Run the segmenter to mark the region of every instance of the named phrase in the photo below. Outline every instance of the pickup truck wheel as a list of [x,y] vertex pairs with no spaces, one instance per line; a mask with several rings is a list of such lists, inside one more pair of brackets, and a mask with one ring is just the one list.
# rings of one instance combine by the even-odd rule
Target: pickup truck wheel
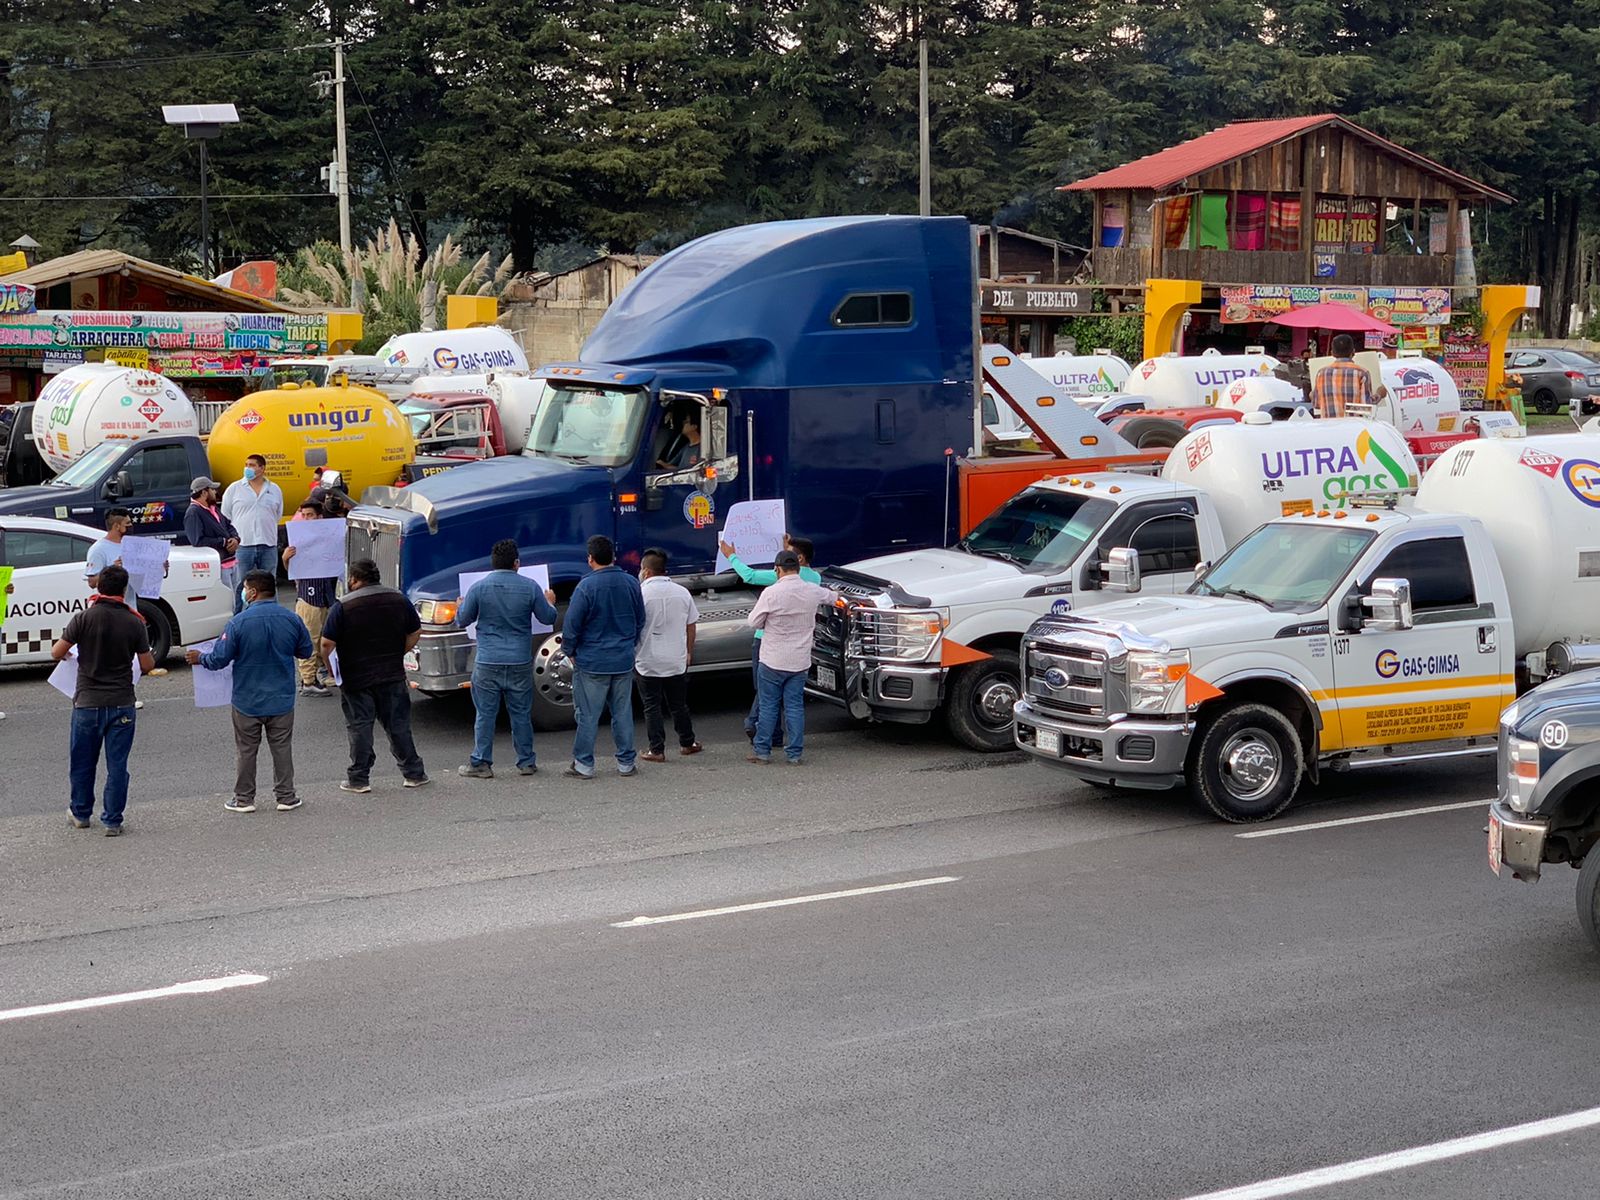
[[1215,817],[1234,823],[1266,821],[1282,812],[1295,797],[1303,770],[1303,753],[1297,730],[1279,712],[1260,704],[1240,703],[1224,709],[1206,724],[1196,748],[1191,777],[1191,792],[1198,803]]
[[138,604],[139,615],[145,620],[153,659],[157,667],[162,666],[170,654],[173,643],[173,634],[171,624],[163,611],[155,604],[141,599]]
[[1600,950],[1600,845],[1589,850],[1578,876],[1576,899],[1579,923],[1595,950]]
[[544,731],[572,728],[575,724],[572,682],[573,664],[562,648],[560,633],[548,633],[535,648],[533,658],[533,683],[532,720],[535,728]]
[[984,752],[1004,751],[1014,748],[1013,707],[1020,698],[1020,670],[1018,653],[997,649],[988,659],[956,668],[946,699],[946,721],[951,734],[965,747]]

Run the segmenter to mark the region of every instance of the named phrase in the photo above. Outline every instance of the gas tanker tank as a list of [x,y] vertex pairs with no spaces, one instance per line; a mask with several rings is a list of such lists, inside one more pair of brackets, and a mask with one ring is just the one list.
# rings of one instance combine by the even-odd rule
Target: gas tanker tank
[[174,435],[198,436],[199,428],[194,406],[176,383],[148,370],[108,364],[82,364],[68,368],[52,378],[39,393],[33,412],[33,433],[38,450],[52,471],[59,473],[93,447],[107,441],[137,441],[148,437]]
[[1065,355],[1026,359],[1027,365],[1068,395],[1075,398],[1092,396],[1103,397],[1123,390],[1131,372],[1129,364],[1119,356],[1111,354],[1092,354],[1088,355]]
[[1255,376],[1268,376],[1279,363],[1273,356],[1262,354],[1225,355],[1214,349],[1195,356],[1168,355],[1144,360],[1135,368],[1125,390],[1154,397],[1156,407],[1179,408],[1218,404],[1235,381]]
[[496,372],[488,377],[488,390],[498,409],[505,437],[508,454],[520,454],[526,446],[530,431],[548,386],[547,381],[522,375]]
[[1382,359],[1379,373],[1388,394],[1374,403],[1372,418],[1393,424],[1408,435],[1460,433],[1464,425],[1459,390],[1454,379],[1441,364],[1419,357]]
[[290,385],[246,395],[218,416],[207,447],[213,474],[224,485],[242,477],[246,456],[255,453],[266,458],[268,474],[283,490],[287,507],[309,493],[319,466],[340,471],[348,494],[358,499],[368,486],[394,486],[405,464],[415,457],[415,442],[408,422],[393,403],[375,390],[355,386],[297,387]]
[[1446,451],[1425,477],[1416,497],[1417,508],[1432,512],[1464,514],[1478,519],[1488,531],[1509,593],[1518,656],[1546,648],[1557,641],[1600,640],[1600,534],[1600,437],[1585,432],[1513,440],[1481,439],[1460,444]]
[[1246,413],[1262,411],[1282,415],[1306,404],[1302,389],[1272,374],[1262,375],[1257,374],[1237,379],[1227,389],[1217,406],[1235,409]]
[[1237,424],[1208,427],[1189,434],[1173,449],[1162,469],[1163,478],[1196,486],[1209,494],[1230,544],[1266,521],[1288,515],[1345,508],[1350,496],[1369,491],[1396,492],[1417,486],[1417,464],[1403,437],[1392,426],[1352,418],[1316,420],[1304,415],[1274,422],[1264,413],[1249,413]]

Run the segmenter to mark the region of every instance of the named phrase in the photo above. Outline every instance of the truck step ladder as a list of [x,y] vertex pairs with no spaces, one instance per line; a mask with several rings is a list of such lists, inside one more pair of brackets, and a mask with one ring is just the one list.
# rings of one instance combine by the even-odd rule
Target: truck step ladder
[[982,345],[982,381],[1000,403],[1005,404],[1024,421],[1047,451],[1061,458],[1094,458],[1138,454],[1138,449],[1079,405],[1072,397],[1030,367],[1027,362],[1002,345]]

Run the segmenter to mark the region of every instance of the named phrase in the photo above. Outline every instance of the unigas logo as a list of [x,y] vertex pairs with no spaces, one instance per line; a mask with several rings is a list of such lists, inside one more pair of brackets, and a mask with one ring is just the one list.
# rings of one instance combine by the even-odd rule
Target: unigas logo
[[1363,430],[1352,446],[1335,447],[1325,446],[1263,452],[1261,458],[1263,475],[1270,480],[1319,479],[1322,496],[1332,507],[1343,508],[1349,495],[1372,491],[1392,491],[1411,486],[1414,481],[1399,462],[1372,437],[1370,431]]

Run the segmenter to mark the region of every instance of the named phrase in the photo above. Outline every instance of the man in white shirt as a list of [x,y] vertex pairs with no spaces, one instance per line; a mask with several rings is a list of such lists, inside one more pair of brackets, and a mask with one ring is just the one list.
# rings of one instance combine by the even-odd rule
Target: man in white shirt
[[654,548],[646,550],[641,558],[640,579],[647,622],[636,652],[635,669],[644,704],[648,749],[640,758],[646,762],[665,763],[664,709],[671,712],[683,757],[699,753],[703,748],[695,738],[687,698],[687,669],[692,657],[699,612],[689,591],[666,576],[667,556],[664,550]]
[[818,606],[833,601],[834,592],[800,578],[800,560],[793,550],[782,550],[775,559],[776,582],[763,591],[746,621],[761,632],[758,679],[759,711],[757,729],[747,761],[764,765],[771,762],[772,743],[781,717],[788,739],[784,752],[790,765],[802,764],[804,721],[804,684],[809,668]]
[[[235,577],[240,580],[252,571],[264,571],[276,575],[278,530],[284,511],[284,500],[280,488],[266,477],[266,459],[258,453],[247,456],[243,479],[229,485],[222,498],[221,511],[233,524],[238,536]],[[242,588],[234,594],[234,613],[239,613],[244,608]]]

